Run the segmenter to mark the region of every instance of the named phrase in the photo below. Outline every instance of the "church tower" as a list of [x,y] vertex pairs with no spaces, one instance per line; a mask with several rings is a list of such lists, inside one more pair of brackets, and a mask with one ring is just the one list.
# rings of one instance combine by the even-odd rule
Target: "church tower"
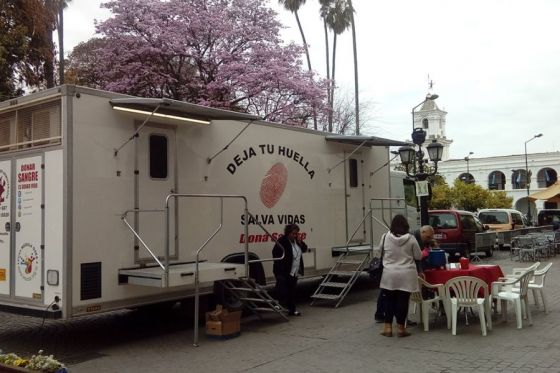
[[442,157],[442,161],[445,161],[449,159],[449,148],[453,140],[446,138],[446,118],[447,112],[440,109],[438,107],[434,100],[426,100],[423,104],[420,109],[416,110],[413,115],[414,119],[414,128],[422,128],[426,133],[426,142],[421,146],[425,149],[434,139],[444,146]]

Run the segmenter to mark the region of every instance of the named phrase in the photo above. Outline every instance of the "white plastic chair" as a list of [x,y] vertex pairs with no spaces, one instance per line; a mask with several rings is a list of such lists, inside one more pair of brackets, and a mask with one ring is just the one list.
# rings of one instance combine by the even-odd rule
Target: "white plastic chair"
[[[538,293],[540,293],[543,303],[543,307],[546,314],[548,314],[548,309],[546,297],[544,291],[545,281],[546,275],[550,269],[553,263],[550,263],[540,270],[534,269],[534,273],[533,278],[529,282],[528,289],[532,292],[536,307],[539,307]],[[517,285],[514,289],[514,291],[519,292],[519,288]]]
[[[529,283],[534,274],[534,270],[529,270],[517,277],[502,278],[497,281],[492,283],[492,299],[499,300],[501,301],[501,309],[504,321],[507,321],[507,302],[512,302],[515,306],[517,325],[518,330],[522,328],[522,318],[526,313],[530,325],[532,325],[532,319],[528,301],[528,291]],[[519,288],[516,291],[515,287]]]
[[[482,280],[475,277],[467,276],[461,276],[449,280],[445,285],[445,293],[451,305],[452,335],[456,335],[457,321],[459,307],[478,308],[479,317],[483,336],[487,336],[487,324],[490,331],[492,328],[489,294],[487,284]],[[483,294],[482,298],[479,297],[481,290]]]
[[[439,302],[442,301],[445,308],[445,293],[443,284],[439,284],[433,285],[428,283],[422,278],[418,276],[420,291],[412,293],[410,299],[414,304],[415,308],[414,312],[417,316],[418,322],[422,322],[424,327],[424,331],[429,331],[429,312],[433,305],[435,304],[438,309],[439,305]],[[428,299],[424,299],[422,292],[423,287],[425,288],[438,290],[434,298]],[[446,316],[448,315],[448,312],[445,312]],[[449,326],[449,318],[448,320],[448,328]]]
[[541,263],[537,261],[533,264],[527,267],[521,267],[513,268],[511,274],[507,274],[503,277],[514,278],[518,278],[518,277],[526,272],[531,270],[536,271],[538,267],[539,267]]

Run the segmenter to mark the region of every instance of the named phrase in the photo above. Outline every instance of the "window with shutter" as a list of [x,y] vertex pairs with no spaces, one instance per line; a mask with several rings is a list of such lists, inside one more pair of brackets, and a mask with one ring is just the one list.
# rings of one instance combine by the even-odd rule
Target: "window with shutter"
[[61,143],[61,106],[60,99],[57,99],[32,105],[19,107],[0,113],[0,152],[4,152],[12,150],[20,150],[49,145],[56,145]]

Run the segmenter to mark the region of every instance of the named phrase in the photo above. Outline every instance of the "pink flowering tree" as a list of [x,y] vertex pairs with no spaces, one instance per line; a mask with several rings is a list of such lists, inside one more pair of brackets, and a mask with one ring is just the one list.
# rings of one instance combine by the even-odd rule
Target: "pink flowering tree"
[[80,71],[69,71],[80,79],[80,73],[95,77],[95,87],[138,96],[165,97],[226,109],[256,114],[268,120],[294,125],[307,126],[312,120],[314,108],[322,117],[329,113],[325,95],[325,82],[302,68],[302,48],[294,44],[283,44],[279,36],[280,25],[274,11],[266,6],[266,0],[114,0],[103,4],[112,12],[112,17],[97,25],[98,38],[104,42],[90,43],[96,58],[83,61],[83,52],[70,55],[70,66],[80,66]]

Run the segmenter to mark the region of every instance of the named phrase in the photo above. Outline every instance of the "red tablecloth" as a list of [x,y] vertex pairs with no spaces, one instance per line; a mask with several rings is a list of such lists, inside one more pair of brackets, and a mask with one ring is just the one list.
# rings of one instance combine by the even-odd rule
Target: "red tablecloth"
[[491,291],[491,283],[497,281],[499,278],[504,276],[501,268],[497,265],[477,265],[469,264],[469,269],[429,269],[424,272],[426,281],[431,284],[444,284],[450,279],[461,276],[472,276],[480,279],[486,282],[489,287],[489,291]]

